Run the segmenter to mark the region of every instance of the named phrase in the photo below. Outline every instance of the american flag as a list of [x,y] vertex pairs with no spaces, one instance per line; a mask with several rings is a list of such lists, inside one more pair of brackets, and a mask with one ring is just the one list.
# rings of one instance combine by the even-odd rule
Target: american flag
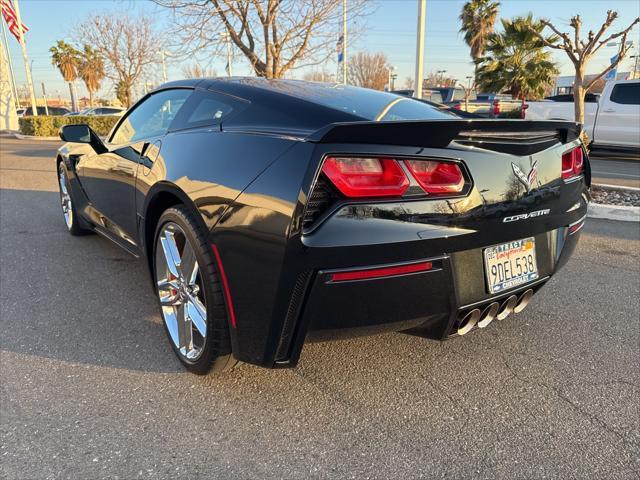
[[[0,7],[1,7],[3,16],[8,26],[9,30],[15,37],[18,41],[20,39],[20,35],[16,12],[15,11],[11,0],[0,0]],[[22,24],[23,33],[28,31],[27,25]]]

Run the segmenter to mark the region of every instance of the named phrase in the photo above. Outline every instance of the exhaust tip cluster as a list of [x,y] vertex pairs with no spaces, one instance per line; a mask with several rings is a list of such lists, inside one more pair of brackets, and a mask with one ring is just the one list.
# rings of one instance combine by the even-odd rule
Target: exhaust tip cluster
[[534,293],[533,289],[528,289],[519,295],[512,295],[508,297],[501,302],[496,301],[489,304],[483,309],[475,308],[465,313],[459,323],[457,331],[457,335],[464,335],[473,329],[474,327],[483,328],[487,327],[494,319],[503,320],[507,318],[511,313],[518,313],[524,310],[529,303]]

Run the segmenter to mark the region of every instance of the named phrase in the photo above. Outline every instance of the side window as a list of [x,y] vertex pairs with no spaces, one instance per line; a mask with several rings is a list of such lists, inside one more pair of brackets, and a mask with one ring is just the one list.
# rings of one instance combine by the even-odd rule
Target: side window
[[112,136],[110,142],[116,144],[123,144],[150,137],[164,134],[173,120],[176,116],[193,90],[188,89],[174,89],[161,91],[152,95],[134,109],[118,127]]
[[612,91],[611,96],[611,101],[615,103],[622,104],[640,105],[640,83],[633,83],[629,84],[621,84],[615,85]]
[[222,94],[201,90],[196,90],[171,126],[171,130],[176,130],[195,127],[213,125],[220,123],[224,118],[242,107],[242,102]]

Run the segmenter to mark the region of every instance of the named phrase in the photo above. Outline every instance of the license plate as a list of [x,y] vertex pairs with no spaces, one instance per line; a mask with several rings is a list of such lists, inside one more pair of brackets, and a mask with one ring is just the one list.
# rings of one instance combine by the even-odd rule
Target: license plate
[[538,273],[536,261],[535,243],[535,239],[533,237],[494,246],[484,249],[484,255],[485,269],[488,285],[489,293],[493,294],[501,292],[529,282],[538,278]]

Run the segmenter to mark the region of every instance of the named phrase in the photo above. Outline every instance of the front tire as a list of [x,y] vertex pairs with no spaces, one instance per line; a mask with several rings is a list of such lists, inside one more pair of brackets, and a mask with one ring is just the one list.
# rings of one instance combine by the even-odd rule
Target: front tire
[[76,236],[86,235],[93,232],[86,228],[81,225],[81,220],[75,211],[69,183],[67,178],[66,171],[64,164],[61,161],[58,165],[58,180],[61,206],[65,223],[70,234]]
[[172,348],[183,365],[193,373],[203,375],[212,370],[217,371],[228,370],[237,364],[231,353],[229,330],[224,296],[218,276],[214,257],[205,232],[199,225],[195,216],[184,205],[165,210],[160,218],[156,229],[154,247],[154,279],[164,325]]

